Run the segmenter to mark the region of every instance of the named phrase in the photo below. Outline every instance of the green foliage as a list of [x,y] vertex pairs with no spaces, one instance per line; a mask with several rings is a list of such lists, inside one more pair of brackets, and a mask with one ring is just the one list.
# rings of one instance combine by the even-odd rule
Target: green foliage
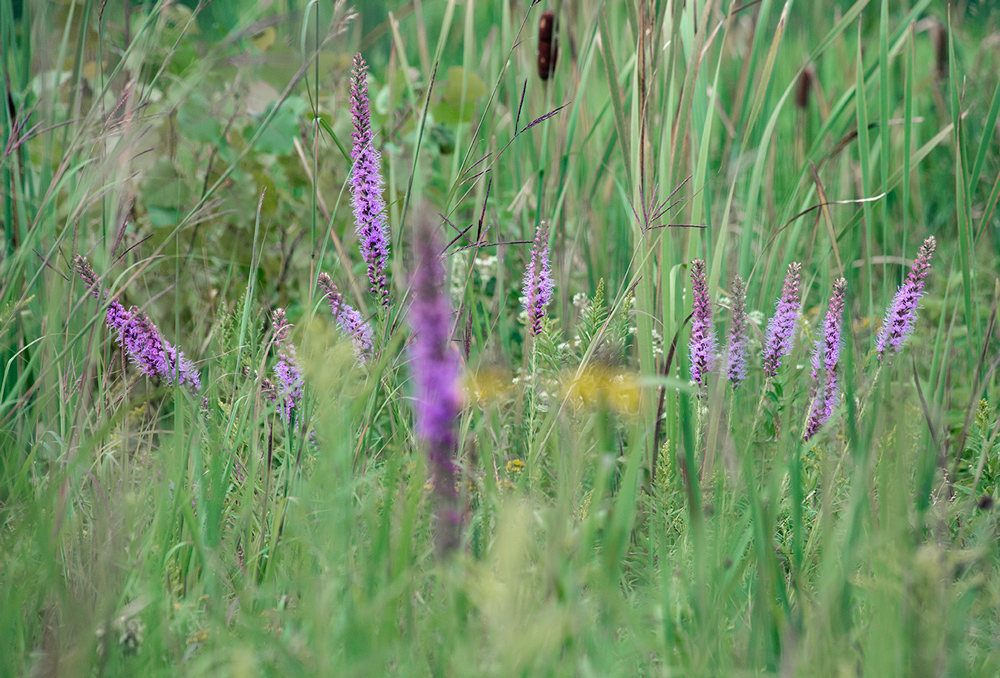
[[[0,677],[30,675],[912,675],[993,676],[1000,673],[1000,568],[997,302],[1000,297],[997,9],[982,1],[948,12],[932,3],[664,3],[362,2],[293,2],[0,2],[0,51],[6,88],[0,121]],[[408,318],[414,213],[440,213],[466,401],[456,426],[463,547],[445,559],[435,552],[434,493],[414,425]],[[748,279],[748,308],[770,314],[788,262],[803,262],[802,330],[777,379],[766,381],[757,362],[738,390],[714,372],[702,393],[688,385],[687,343],[691,302],[688,261],[706,258],[718,336],[724,336],[718,301],[736,271]],[[377,313],[358,251],[350,200],[350,62],[359,50],[373,67],[368,82],[392,240],[392,308]],[[143,310],[196,364],[204,385],[197,396],[142,375],[127,360],[70,263],[86,254],[107,290]],[[809,354],[833,279],[849,280],[841,369],[844,399],[815,439],[801,443],[810,394]],[[938,249],[911,341],[893,363],[877,364],[872,338],[923,237],[936,235]],[[530,239],[543,218],[550,226],[556,292],[539,336],[527,338],[519,298]],[[285,423],[275,401],[273,309],[286,308],[306,387],[297,417]],[[316,289],[322,271],[374,327],[378,354],[361,366]],[[537,19],[546,8],[558,14],[560,59],[548,81],[537,78]],[[754,360],[765,329],[751,325]]]

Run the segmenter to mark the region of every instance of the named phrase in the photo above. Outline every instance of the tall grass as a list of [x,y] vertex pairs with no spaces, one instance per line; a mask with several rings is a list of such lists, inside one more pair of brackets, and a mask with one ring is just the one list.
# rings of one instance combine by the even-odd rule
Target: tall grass
[[[1000,301],[997,11],[987,3],[875,2],[430,2],[301,3],[17,1],[0,3],[0,53],[4,75],[0,294],[0,675],[996,675],[1000,669],[1000,572],[995,505],[1000,469],[997,306]],[[464,402],[454,427],[460,545],[440,550],[440,497],[414,422],[411,310],[416,224],[430,214],[442,243]],[[381,153],[391,244],[388,310],[370,295],[351,215],[350,63],[359,50],[368,62],[374,144]],[[94,299],[72,266],[75,255],[86,255],[109,294],[141,309],[198,366],[203,386],[197,394],[137,371],[104,322],[110,298]],[[690,383],[691,262],[702,258],[717,337],[730,327],[734,275],[747,280],[750,374],[735,390],[717,367],[703,387]],[[843,276],[847,290],[838,373],[843,396],[815,437],[802,441],[811,401],[810,357],[834,283]],[[922,241],[933,234],[937,249],[912,336],[900,354],[880,362],[873,338]],[[760,368],[760,345],[790,262],[803,263],[795,346],[772,378]],[[556,295],[533,337],[525,325],[521,285],[535,233],[548,233]],[[375,351],[363,363],[330,315],[318,279],[325,271],[374,329]],[[273,402],[275,365],[290,355],[305,374],[305,395],[290,418]],[[535,63],[539,14],[550,9],[558,16],[559,58],[551,78],[540,80]],[[296,327],[287,338],[268,319],[280,307]]]

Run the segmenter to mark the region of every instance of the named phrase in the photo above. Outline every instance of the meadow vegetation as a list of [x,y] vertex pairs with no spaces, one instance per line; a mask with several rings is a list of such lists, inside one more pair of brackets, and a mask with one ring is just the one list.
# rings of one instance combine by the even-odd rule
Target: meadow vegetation
[[4,97],[0,118],[0,676],[759,675],[995,676],[1000,674],[1000,377],[1000,127],[1000,11],[991,2],[703,0],[278,0],[258,3],[235,0],[4,0],[0,5]]

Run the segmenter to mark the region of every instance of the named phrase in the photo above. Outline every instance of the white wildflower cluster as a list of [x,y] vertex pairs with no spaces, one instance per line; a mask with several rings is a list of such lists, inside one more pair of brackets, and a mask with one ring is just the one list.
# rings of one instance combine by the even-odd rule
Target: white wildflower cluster
[[[552,388],[553,384],[540,379],[535,394],[537,407],[540,411],[545,412],[549,411],[554,395],[546,388]],[[533,382],[532,375],[529,373],[512,377],[512,383],[515,388],[522,384],[529,387]]]
[[487,282],[496,276],[498,268],[498,260],[496,255],[481,253],[477,255],[474,265],[484,283]]
[[572,299],[572,304],[581,312],[585,311],[590,305],[590,300],[586,293],[581,292],[575,294]]
[[653,353],[654,357],[662,357],[664,353],[664,348],[663,350],[664,343],[662,335],[656,330],[652,328],[653,348]]
[[461,298],[464,294],[469,262],[469,250],[462,250],[454,253],[450,257],[450,285],[449,289],[450,295],[453,299]]
[[[748,332],[748,351],[754,355],[761,350],[762,346],[761,340],[762,336],[761,332]],[[752,310],[747,313],[747,317],[750,323],[759,328],[765,327],[765,317],[764,313],[758,310]]]
[[580,336],[576,334],[573,339],[567,342],[562,342],[557,345],[557,349],[560,354],[566,354],[580,347],[582,343]]
[[550,410],[553,398],[552,394],[545,390],[539,390],[537,393],[537,406],[540,412],[547,412]]

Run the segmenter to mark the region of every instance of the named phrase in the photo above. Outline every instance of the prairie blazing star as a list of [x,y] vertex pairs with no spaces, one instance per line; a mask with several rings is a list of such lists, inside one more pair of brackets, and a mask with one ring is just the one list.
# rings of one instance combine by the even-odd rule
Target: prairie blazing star
[[543,320],[546,314],[546,307],[551,301],[554,289],[549,256],[547,221],[541,221],[536,232],[530,260],[523,279],[522,302],[527,313],[527,322],[528,330],[531,336],[536,336],[541,333]]
[[711,305],[705,273],[705,260],[696,259],[691,262],[691,275],[693,295],[693,316],[689,342],[691,379],[703,388],[707,386],[707,375],[713,366],[716,341],[712,319]]
[[[201,385],[199,372],[183,353],[164,339],[160,331],[148,316],[135,306],[127,310],[116,297],[111,297],[105,318],[107,326],[117,332],[117,341],[131,361],[147,376],[157,376],[168,382],[188,387],[194,393],[198,393]],[[102,289],[98,279],[91,266],[84,257],[77,255],[74,259],[75,268],[94,298],[101,301],[109,296],[108,292]]]
[[286,425],[290,425],[303,397],[303,390],[304,380],[298,362],[294,346],[289,339],[290,325],[287,320],[284,309],[279,308],[274,311],[272,318],[274,327],[275,341],[279,348],[279,354],[277,362],[273,368],[275,380],[273,385],[279,414]]
[[457,381],[460,366],[457,353],[452,344],[452,313],[444,287],[444,270],[440,257],[440,246],[431,220],[426,213],[417,217],[416,240],[416,267],[412,277],[413,301],[408,314],[410,323],[415,335],[411,350],[411,367],[415,383],[416,417],[416,433],[427,451],[433,488],[437,505],[438,528],[437,537],[439,549],[444,553],[453,550],[460,543],[462,518],[457,506],[455,454],[458,442],[456,428],[461,402]]
[[840,396],[838,376],[839,358],[841,346],[842,319],[845,301],[846,282],[845,278],[840,278],[834,284],[823,326],[823,337],[816,341],[812,356],[812,400],[809,417],[803,439],[807,441],[828,421],[839,401]]
[[876,348],[879,361],[899,353],[913,330],[919,302],[924,293],[925,280],[931,266],[931,262],[936,246],[936,239],[931,235],[923,243],[903,285],[899,287],[891,305],[887,310],[881,329],[876,337]]
[[373,355],[374,349],[372,327],[361,315],[358,311],[345,302],[341,294],[327,273],[319,273],[318,283],[324,294],[330,307],[331,312],[341,331],[351,339],[358,361],[363,364]]
[[746,284],[740,275],[736,275],[733,282],[732,291],[732,315],[728,337],[727,356],[727,376],[735,389],[747,377],[748,327],[748,320],[746,312]]
[[363,259],[367,265],[371,289],[383,307],[389,307],[389,292],[385,272],[389,254],[390,240],[385,213],[385,203],[382,196],[383,182],[380,163],[380,154],[373,146],[367,83],[366,79],[368,67],[361,55],[356,53],[353,63],[351,89],[353,128],[352,134],[353,142],[351,157],[353,165],[352,180],[352,199],[355,218],[355,226]]
[[763,358],[763,367],[767,377],[776,377],[782,359],[790,354],[792,350],[800,303],[800,284],[801,264],[794,262],[789,264],[780,297],[776,304],[776,310],[767,327]]

